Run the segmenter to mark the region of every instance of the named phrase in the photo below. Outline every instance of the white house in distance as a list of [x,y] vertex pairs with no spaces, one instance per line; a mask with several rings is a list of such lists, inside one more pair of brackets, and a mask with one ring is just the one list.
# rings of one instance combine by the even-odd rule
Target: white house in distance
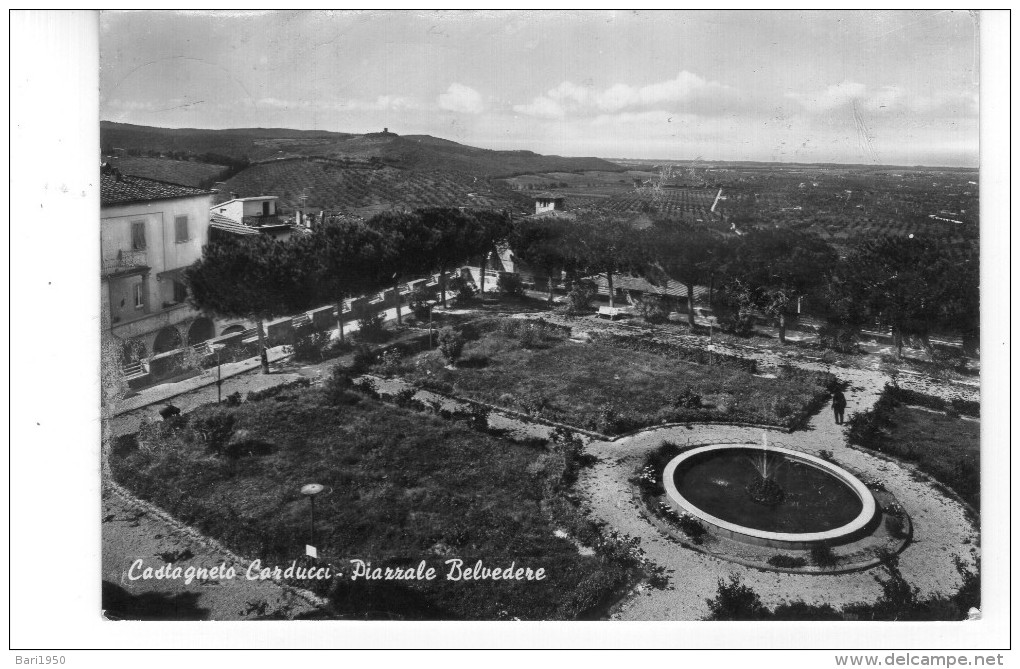
[[267,234],[275,238],[282,239],[288,238],[293,230],[293,226],[278,214],[278,197],[269,195],[239,198],[235,197],[224,202],[211,206],[209,210],[210,214],[211,227],[216,230],[238,235]]
[[542,193],[534,196],[535,206],[535,214],[539,214],[554,211],[563,211],[565,208],[564,204],[565,199],[562,195],[550,193]]
[[202,342],[215,336],[214,322],[189,306],[182,272],[200,258],[209,233],[209,213],[213,192],[197,188],[120,174],[116,169],[104,168],[101,174],[101,244],[103,313],[107,315],[104,324],[115,338],[123,343],[127,360],[137,360]]

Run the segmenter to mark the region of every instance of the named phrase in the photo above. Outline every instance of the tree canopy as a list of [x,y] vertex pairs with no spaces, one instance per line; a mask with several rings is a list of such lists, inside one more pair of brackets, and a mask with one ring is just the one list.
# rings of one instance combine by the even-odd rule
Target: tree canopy
[[743,294],[752,305],[778,320],[780,341],[785,342],[786,317],[792,312],[800,298],[824,289],[828,277],[838,260],[835,250],[817,235],[781,228],[756,228],[735,240],[727,272],[731,280],[739,284],[733,292]]
[[260,235],[244,238],[231,237],[205,246],[202,258],[186,271],[185,278],[190,290],[190,300],[196,308],[229,317],[256,320],[263,371],[268,373],[268,360],[265,349],[263,322],[278,316],[289,314],[306,309],[313,305],[315,295],[308,290],[312,269],[299,254],[297,243],[277,241],[267,236]]
[[897,348],[901,351],[904,337],[916,336],[925,348],[931,352],[929,336],[933,329],[940,326],[963,333],[973,347],[979,325],[979,263],[976,253],[957,253],[950,247],[934,239],[893,236],[859,239],[851,248],[840,274],[836,293],[843,303],[854,305],[867,316],[892,329]]
[[660,219],[641,233],[650,262],[646,278],[655,283],[673,280],[685,285],[687,292],[688,324],[694,326],[694,286],[707,284],[715,272],[721,269],[726,244],[721,235],[707,226]]

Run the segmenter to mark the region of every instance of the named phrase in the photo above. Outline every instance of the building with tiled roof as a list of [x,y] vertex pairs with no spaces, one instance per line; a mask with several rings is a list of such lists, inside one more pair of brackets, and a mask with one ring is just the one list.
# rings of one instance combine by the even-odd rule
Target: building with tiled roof
[[110,206],[200,196],[211,196],[214,192],[194,187],[171,183],[143,177],[122,174],[114,168],[100,173],[100,198],[101,206]]
[[[100,173],[101,218],[100,222],[103,323],[114,339],[121,341],[128,366],[136,372],[149,371],[151,365],[159,367],[159,356],[208,340],[217,334],[215,322],[189,306],[184,271],[201,257],[203,247],[209,240],[209,210],[214,192],[203,189],[124,174],[109,166],[104,166]],[[168,359],[162,364],[172,367],[173,360]]]

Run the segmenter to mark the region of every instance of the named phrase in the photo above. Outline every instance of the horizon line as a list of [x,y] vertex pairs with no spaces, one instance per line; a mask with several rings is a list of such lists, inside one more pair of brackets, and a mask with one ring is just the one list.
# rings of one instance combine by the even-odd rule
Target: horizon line
[[[862,167],[875,169],[890,168],[921,168],[951,170],[981,170],[980,165],[933,165],[918,163],[912,165],[892,163],[865,163],[843,162],[835,160],[812,162],[798,161],[739,159],[673,158],[649,157],[608,157],[596,155],[568,155],[539,153],[532,149],[487,149],[428,134],[420,135],[415,134],[403,135],[387,130],[388,134],[398,136],[425,136],[447,141],[471,148],[480,148],[496,152],[530,151],[538,155],[568,158],[596,158],[610,162],[615,160],[648,161],[698,162],[707,163],[749,163],[765,165],[794,165]],[[164,130],[232,131],[241,130],[284,130],[300,132],[318,132],[322,133],[354,135],[381,134],[381,131],[373,133],[365,132],[351,132],[336,130],[291,128],[282,126],[244,126],[221,128],[207,128],[188,126],[173,127],[132,123],[101,118],[100,123],[114,123],[123,125]],[[310,158],[315,156],[304,156]]]

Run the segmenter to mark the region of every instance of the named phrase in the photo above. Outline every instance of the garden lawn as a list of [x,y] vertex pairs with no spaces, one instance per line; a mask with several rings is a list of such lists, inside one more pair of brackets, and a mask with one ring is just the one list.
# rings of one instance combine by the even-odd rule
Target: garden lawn
[[832,375],[789,369],[781,370],[778,378],[765,378],[725,364],[698,364],[655,353],[627,350],[610,345],[574,343],[561,334],[547,334],[542,341],[527,348],[517,337],[496,328],[467,343],[455,369],[448,369],[439,351],[423,353],[402,365],[406,379],[431,389],[524,412],[558,422],[607,434],[617,434],[666,422],[728,421],[796,427],[824,402]]
[[921,469],[952,489],[975,508],[980,508],[980,423],[976,420],[953,417],[943,413],[902,405],[895,408],[891,416],[892,425],[887,438],[883,440],[882,451],[900,458],[915,461]]
[[[287,388],[276,396],[231,407],[202,406],[178,422],[143,425],[133,449],[130,440],[119,442],[110,458],[115,478],[130,490],[245,555],[283,566],[302,555],[309,540],[309,501],[298,492],[304,484],[315,482],[328,487],[316,500],[315,544],[321,557],[350,574],[350,559],[362,559],[380,567],[417,565],[423,559],[438,570],[436,581],[410,583],[339,579],[329,594],[338,613],[367,618],[486,619],[570,619],[592,615],[626,582],[633,564],[626,550],[603,537],[570,500],[568,457],[562,449],[513,443],[428,414],[388,404],[348,391],[345,398],[354,405],[332,406],[320,388]],[[197,435],[204,420],[221,410],[235,418],[235,431],[246,430],[248,442],[268,444],[268,454],[232,458],[214,453]],[[447,582],[445,559],[462,558],[468,567],[481,558],[487,566],[545,568],[548,577],[540,582]],[[598,547],[594,555],[581,555],[572,539]]]

